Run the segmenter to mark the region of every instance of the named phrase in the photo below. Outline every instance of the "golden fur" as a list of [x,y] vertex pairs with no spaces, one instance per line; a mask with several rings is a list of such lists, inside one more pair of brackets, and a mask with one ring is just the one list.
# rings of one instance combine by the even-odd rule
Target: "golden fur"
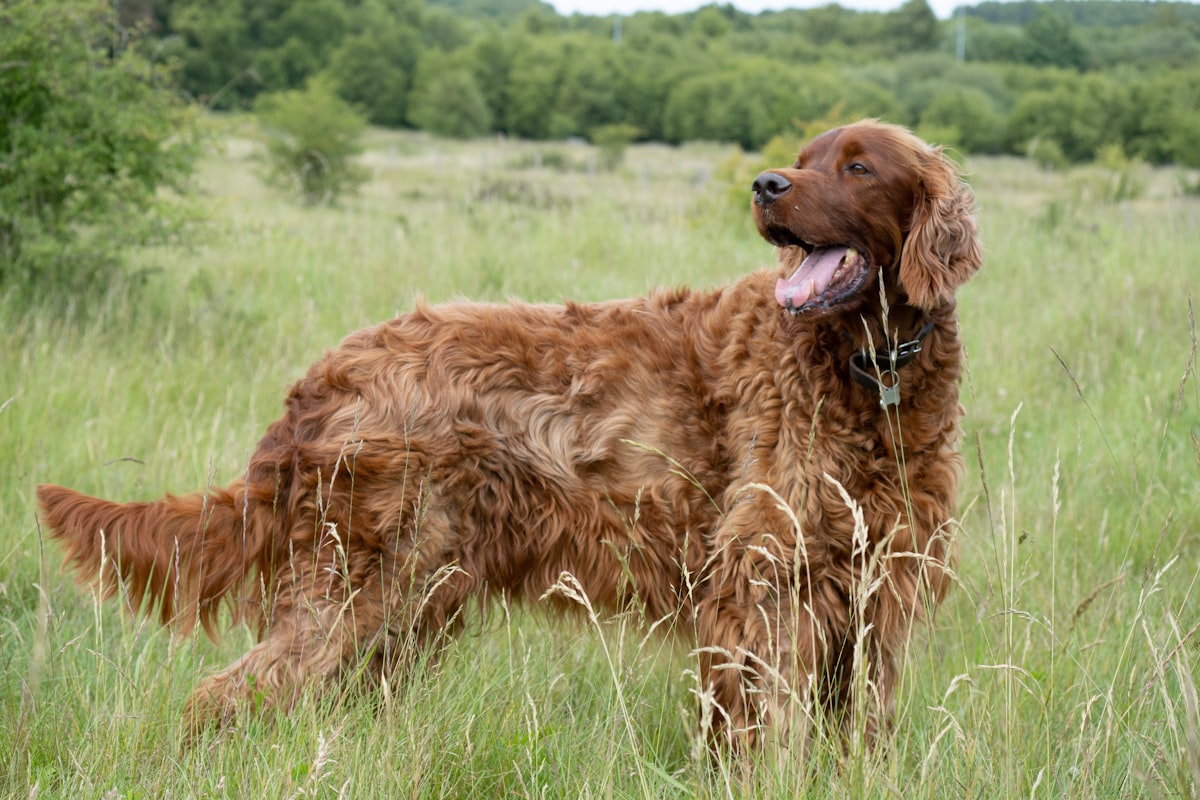
[[[857,657],[869,677],[868,728],[885,719],[910,624],[943,596],[955,499],[961,356],[953,291],[981,265],[969,194],[946,158],[902,129],[869,121],[825,133],[803,150],[795,167],[771,172],[792,188],[775,203],[760,195],[753,207],[760,231],[779,247],[780,266],[713,291],[659,291],[646,297],[591,305],[419,305],[408,315],[352,334],[309,369],[287,396],[285,415],[267,429],[243,477],[227,488],[146,503],[112,503],[46,484],[38,489],[44,520],[82,577],[104,574],[107,593],[121,583],[133,605],[155,605],[163,622],[190,629],[197,620],[212,633],[221,603],[257,627],[261,640],[235,664],[203,681],[188,704],[192,724],[224,721],[260,700],[286,710],[302,690],[329,685],[360,667],[395,680],[418,651],[443,640],[473,596],[539,599],[568,571],[597,608],[636,608],[695,641],[714,739],[740,746],[759,742],[764,726],[785,727],[783,693],[810,696],[843,722],[854,705],[852,670]],[[813,246],[851,242],[870,257],[871,272],[860,292],[834,306],[790,313],[777,303],[773,287]],[[933,324],[919,355],[899,372],[903,402],[885,412],[874,393],[848,379],[847,360],[857,348],[909,335],[927,321]],[[863,517],[855,543],[855,508]]]

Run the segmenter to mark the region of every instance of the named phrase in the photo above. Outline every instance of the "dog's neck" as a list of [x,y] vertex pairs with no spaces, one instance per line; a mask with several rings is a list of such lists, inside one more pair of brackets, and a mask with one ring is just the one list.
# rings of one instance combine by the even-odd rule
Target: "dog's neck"
[[920,309],[905,303],[900,303],[884,309],[878,304],[874,304],[856,315],[848,315],[839,321],[845,335],[852,344],[854,350],[883,354],[905,343],[916,340],[929,322],[937,320],[937,315],[931,315]]
[[864,392],[875,398],[883,410],[899,406],[902,401],[901,385],[906,382],[903,377],[930,343],[928,338],[940,327],[939,336],[952,329],[945,324],[953,312],[953,308],[941,308],[931,314],[904,303],[886,307],[879,306],[858,315],[857,321],[850,315],[840,321],[841,354],[836,358],[844,364],[846,376]]

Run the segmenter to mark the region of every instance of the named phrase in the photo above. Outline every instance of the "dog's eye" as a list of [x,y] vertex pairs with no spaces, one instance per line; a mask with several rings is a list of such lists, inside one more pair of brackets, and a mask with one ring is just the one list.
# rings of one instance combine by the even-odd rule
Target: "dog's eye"
[[853,162],[846,167],[846,171],[855,176],[864,176],[870,174],[870,170],[863,164],[859,162]]

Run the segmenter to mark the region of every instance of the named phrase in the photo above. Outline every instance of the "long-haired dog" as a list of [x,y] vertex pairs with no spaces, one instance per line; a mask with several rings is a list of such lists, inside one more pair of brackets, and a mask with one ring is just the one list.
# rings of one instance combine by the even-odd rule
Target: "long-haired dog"
[[805,147],[791,167],[764,172],[754,181],[752,209],[761,234],[777,248],[780,266],[712,291],[675,290],[594,305],[425,305],[389,322],[354,333],[320,359],[288,393],[284,416],[268,428],[241,478],[227,487],[147,502],[111,503],[48,484],[38,489],[44,520],[78,572],[186,631],[197,622],[212,633],[222,604],[256,628],[260,640],[234,664],[202,681],[188,704],[192,724],[224,721],[256,701],[287,710],[303,691],[329,686],[355,670],[395,679],[419,652],[447,639],[471,597],[541,598],[568,572],[594,605],[613,610],[635,607],[695,642],[708,735],[741,748],[789,726],[789,698],[803,697],[841,723],[875,731],[888,717],[899,664],[913,623],[938,603],[947,588],[959,458],[961,347],[953,293],[982,265],[970,195],[951,161],[902,128],[867,120],[821,134]]

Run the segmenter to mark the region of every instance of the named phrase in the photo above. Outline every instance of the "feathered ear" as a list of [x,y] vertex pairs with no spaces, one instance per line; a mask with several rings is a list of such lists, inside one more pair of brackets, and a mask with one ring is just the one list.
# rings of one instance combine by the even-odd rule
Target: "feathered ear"
[[899,277],[912,305],[928,311],[952,300],[956,289],[968,280],[982,265],[982,249],[977,234],[973,197],[969,187],[962,181],[956,168],[938,149],[932,149],[922,159],[921,179],[912,224],[901,255]]

